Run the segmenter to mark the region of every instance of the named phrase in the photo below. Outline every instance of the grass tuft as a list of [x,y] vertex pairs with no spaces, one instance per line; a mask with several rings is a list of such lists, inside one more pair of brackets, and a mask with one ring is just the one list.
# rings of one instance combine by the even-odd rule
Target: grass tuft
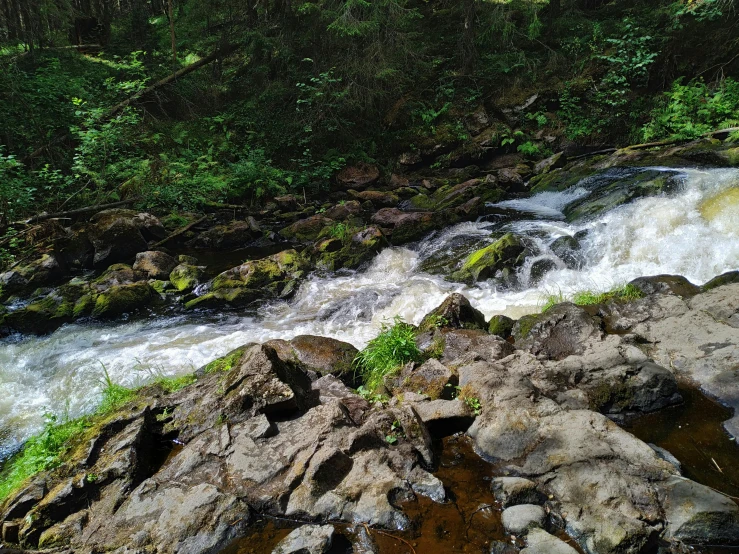
[[379,335],[370,341],[364,349],[360,351],[354,361],[355,368],[360,372],[364,385],[368,390],[373,391],[383,384],[385,378],[395,373],[405,364],[412,361],[421,361],[422,353],[416,345],[416,328],[404,321],[397,315],[392,326],[383,324]]
[[545,313],[557,304],[569,301],[580,306],[585,306],[602,304],[612,300],[626,302],[639,299],[644,296],[643,292],[634,285],[629,284],[620,286],[605,292],[600,292],[592,290],[584,290],[576,292],[569,298],[561,292],[554,294],[550,294],[544,297],[544,303],[540,313]]

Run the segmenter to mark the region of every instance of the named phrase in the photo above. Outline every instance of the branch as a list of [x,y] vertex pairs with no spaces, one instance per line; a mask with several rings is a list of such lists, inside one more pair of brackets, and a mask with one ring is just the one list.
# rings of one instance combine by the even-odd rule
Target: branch
[[84,214],[122,206],[134,203],[138,199],[136,198],[126,200],[107,204],[105,204],[85,207],[67,211],[49,214],[45,213],[37,215],[27,220],[16,222],[11,225],[15,225],[30,224],[51,219],[62,218]]

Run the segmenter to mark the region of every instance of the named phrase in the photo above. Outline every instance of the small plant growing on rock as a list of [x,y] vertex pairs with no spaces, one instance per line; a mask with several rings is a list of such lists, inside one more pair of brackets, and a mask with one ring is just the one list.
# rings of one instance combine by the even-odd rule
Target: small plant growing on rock
[[384,381],[385,377],[394,374],[405,364],[409,362],[416,362],[422,360],[422,354],[416,344],[416,328],[404,321],[397,315],[392,326],[386,324],[382,325],[380,334],[369,342],[367,346],[358,354],[354,361],[355,368],[360,374],[366,388],[371,391],[375,391]]

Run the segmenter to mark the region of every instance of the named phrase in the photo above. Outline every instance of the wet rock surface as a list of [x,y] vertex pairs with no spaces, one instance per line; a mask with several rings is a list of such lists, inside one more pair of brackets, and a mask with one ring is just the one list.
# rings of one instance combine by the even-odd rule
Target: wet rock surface
[[[675,371],[703,378],[725,368],[736,344],[738,284],[728,284],[686,298],[661,290],[634,302],[600,306],[598,317],[571,304],[561,304],[541,316],[523,332],[521,320],[514,327],[515,345],[484,331],[441,326],[426,332],[443,339],[441,357],[406,369],[398,375],[396,397],[389,405],[369,404],[340,381],[356,349],[338,341],[309,336],[247,347],[200,371],[197,383],[169,395],[155,384],[142,392],[135,402],[92,429],[62,468],[40,475],[1,505],[5,537],[29,547],[67,546],[75,552],[117,551],[214,552],[246,532],[259,516],[283,516],[299,521],[342,520],[406,533],[414,518],[404,503],[422,496],[439,503],[447,497],[442,481],[430,473],[440,463],[427,428],[450,421],[467,428],[478,454],[494,464],[496,477],[485,493],[503,509],[501,526],[517,536],[527,535],[523,552],[574,552],[573,547],[553,535],[564,530],[586,552],[622,554],[656,551],[658,545],[678,551],[682,544],[739,544],[739,505],[725,496],[683,476],[666,454],[639,440],[613,422],[680,403]],[[282,547],[320,552],[334,528],[300,527]],[[182,443],[163,463],[151,455],[152,446],[174,438]],[[602,329],[615,317],[628,332],[610,335]],[[124,279],[127,269],[121,266],[106,279]],[[668,350],[672,356],[669,370],[659,362]],[[715,341],[701,344],[700,328]],[[679,352],[686,365],[675,367],[675,352]],[[465,305],[461,298],[452,297],[446,305]]]

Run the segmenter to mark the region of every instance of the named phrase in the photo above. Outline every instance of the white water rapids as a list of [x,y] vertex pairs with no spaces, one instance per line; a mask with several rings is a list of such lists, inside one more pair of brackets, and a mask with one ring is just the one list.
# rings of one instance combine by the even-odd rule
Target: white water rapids
[[[666,196],[643,198],[589,220],[572,224],[565,223],[561,209],[589,192],[579,186],[560,193],[545,192],[524,200],[505,201],[497,206],[519,212],[519,219],[456,224],[410,248],[387,248],[362,272],[307,279],[290,302],[276,302],[261,308],[257,314],[203,318],[183,316],[107,324],[72,324],[48,336],[9,339],[0,344],[0,460],[44,424],[44,412],[76,416],[93,409],[100,399],[100,383],[104,365],[114,382],[126,385],[140,384],[157,375],[167,376],[187,373],[243,344],[305,334],[324,335],[347,341],[360,348],[375,335],[381,324],[397,315],[414,324],[452,292],[461,292],[488,317],[502,313],[515,318],[538,310],[546,293],[570,293],[580,289],[606,290],[640,276],[664,273],[683,275],[698,285],[723,272],[739,268],[739,169],[685,170],[681,190]],[[496,290],[490,283],[469,287],[420,271],[419,264],[430,255],[456,248],[457,239],[488,238],[492,230],[514,232],[529,237],[542,251],[536,259],[550,258],[558,266],[534,286],[527,286],[531,260],[521,270],[522,287],[515,291]],[[557,237],[589,231],[582,243],[583,269],[569,269],[547,249]]]

